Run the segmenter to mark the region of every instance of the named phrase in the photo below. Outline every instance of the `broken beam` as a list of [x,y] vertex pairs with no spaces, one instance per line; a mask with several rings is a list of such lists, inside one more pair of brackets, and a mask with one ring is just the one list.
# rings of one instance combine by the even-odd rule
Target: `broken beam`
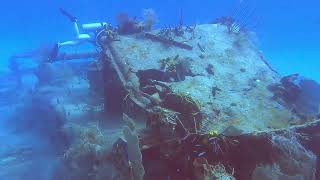
[[180,42],[170,39],[165,38],[158,35],[156,35],[149,33],[145,33],[145,38],[149,39],[153,41],[157,41],[162,43],[165,44],[174,46],[189,50],[192,50],[193,48],[192,46],[182,42]]

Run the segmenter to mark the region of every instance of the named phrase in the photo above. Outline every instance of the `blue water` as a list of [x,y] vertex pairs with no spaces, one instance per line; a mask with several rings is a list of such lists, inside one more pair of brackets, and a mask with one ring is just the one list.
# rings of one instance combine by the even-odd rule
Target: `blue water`
[[[182,11],[184,24],[196,24],[207,23],[220,16],[231,15],[233,11],[241,1],[237,0],[165,0],[158,1],[152,0],[137,0],[133,1],[127,0],[11,0],[1,2],[0,19],[0,50],[0,86],[4,85],[3,75],[10,72],[8,66],[8,58],[13,54],[30,50],[44,43],[51,42],[60,42],[72,39],[74,35],[71,23],[63,16],[59,13],[59,8],[62,7],[68,10],[78,17],[80,23],[100,22],[103,21],[115,24],[115,17],[118,12],[126,12],[133,16],[141,16],[144,8],[153,8],[157,14],[159,20],[155,27],[160,27],[177,24]],[[275,0],[249,0],[249,4],[257,8],[256,14],[259,16],[259,25],[254,30],[257,35],[257,45],[263,52],[266,58],[277,71],[282,75],[297,73],[320,82],[320,15],[319,11],[320,7],[320,0],[301,1],[295,0],[283,0],[279,1]],[[4,109],[0,109],[0,141],[16,144],[34,141],[35,138],[28,135],[24,137],[8,136],[5,130],[1,128],[1,119],[6,119],[6,115],[10,114],[10,110]],[[43,161],[52,161],[49,156],[44,155],[32,168],[43,168],[43,174],[36,177],[42,179],[46,179],[48,175],[49,167],[44,168],[43,167]],[[40,140],[37,144],[37,150],[44,154],[51,154],[42,150],[49,146]],[[34,177],[31,172],[26,172],[27,177]],[[31,78],[26,77],[27,81],[35,81]]]
[[[189,0],[178,0],[174,1],[168,0],[159,1],[139,0],[135,1],[123,0],[107,0],[109,1],[95,0],[90,1],[82,0],[54,0],[47,1],[33,0],[23,1],[13,0],[8,2],[2,3],[2,7],[0,13],[1,25],[0,32],[2,36],[1,51],[0,59],[2,72],[6,70],[5,66],[7,58],[13,53],[22,51],[36,46],[44,42],[69,40],[74,35],[70,23],[59,13],[58,8],[63,7],[67,9],[79,17],[79,21],[83,23],[105,21],[114,23],[114,17],[119,11],[128,13],[133,16],[141,16],[143,8],[153,8],[157,12],[159,19],[158,26],[169,25],[175,24],[179,19],[181,8],[182,10],[185,23],[206,23],[215,18],[222,15],[230,15],[235,6],[239,4],[240,0],[202,0],[201,2]],[[320,14],[318,10],[320,6],[320,2],[316,0],[302,1],[293,1],[289,0],[275,1],[257,1],[249,0],[251,5],[257,7],[257,14],[260,18],[260,22],[257,29],[260,47],[271,64],[282,74],[298,73],[320,81],[319,66],[320,56],[318,52],[320,39]]]

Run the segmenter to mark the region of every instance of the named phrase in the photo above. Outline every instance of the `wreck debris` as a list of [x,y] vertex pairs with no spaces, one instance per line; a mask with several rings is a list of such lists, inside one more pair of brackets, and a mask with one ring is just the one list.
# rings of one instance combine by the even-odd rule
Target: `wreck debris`
[[199,158],[195,158],[193,162],[194,169],[194,173],[196,177],[197,180],[210,180],[212,176],[212,168],[209,164],[205,158],[201,157]]
[[130,118],[127,114],[123,113],[123,117],[122,118],[123,120],[130,129],[131,131],[135,131],[136,129],[136,125],[133,119]]
[[159,61],[160,65],[160,69],[166,72],[168,77],[172,78],[173,79],[177,82],[185,80],[186,75],[187,76],[191,76],[192,77],[196,76],[191,70],[191,63],[193,60],[192,58],[188,57],[181,57],[178,55],[177,55],[173,57],[169,57],[162,59]]
[[127,126],[123,128],[123,131],[124,137],[127,142],[128,148],[128,159],[131,164],[134,180],[143,180],[143,177],[145,173],[142,162],[142,155],[139,146],[139,140],[137,135],[136,132],[131,129]]
[[185,31],[191,33],[191,35],[190,40],[194,39],[196,37],[195,34],[195,30],[197,26],[197,24],[193,25],[187,25],[185,29]]
[[[248,179],[255,168],[259,163],[272,164],[276,161],[272,153],[274,150],[271,141],[272,136],[267,132],[263,134],[250,133],[252,134],[237,133],[219,134],[217,130],[208,128],[210,131],[203,131],[202,120],[207,117],[202,111],[203,106],[196,100],[187,93],[174,92],[171,88],[173,84],[183,80],[186,72],[193,68],[190,64],[181,65],[182,60],[189,60],[185,62],[192,62],[192,60],[178,55],[165,58],[160,61],[160,69],[153,65],[150,69],[137,69],[133,71],[129,69],[130,60],[123,56],[115,48],[118,42],[112,41],[104,45],[104,53],[107,55],[106,60],[110,62],[119,79],[121,85],[125,92],[123,97],[124,111],[131,111],[127,116],[132,117],[137,114],[146,113],[146,128],[140,131],[135,131],[135,142],[139,142],[141,146],[141,152],[143,156],[144,171],[142,171],[142,160],[137,161],[139,165],[132,173],[137,172],[145,172],[145,177],[155,177],[152,163],[156,162],[160,166],[171,166],[163,172],[161,168],[155,169],[163,174],[165,178],[173,178],[177,177],[184,178],[192,178],[196,176],[193,170],[192,162],[194,162],[201,158],[207,161],[206,165],[217,165],[222,164],[217,169],[224,169],[227,174],[231,174],[238,178]],[[172,39],[163,37],[149,33],[144,33],[145,38],[178,47],[191,50],[193,47],[187,47]],[[214,86],[211,90],[214,97],[221,89]],[[124,129],[129,135],[133,131],[133,126],[130,125]],[[226,110],[226,114],[233,116],[233,111]],[[244,157],[240,157],[241,163],[239,160],[238,154],[244,154]],[[139,107],[141,111],[138,112],[134,107]],[[207,72],[214,73],[212,69]],[[183,72],[183,77],[178,73]],[[228,103],[232,106],[237,104]],[[251,153],[254,146],[254,153]],[[169,29],[167,33],[172,33]],[[220,114],[218,109],[216,114]],[[247,157],[248,162],[244,162]],[[183,71],[178,70],[182,67]],[[171,75],[177,73],[174,77]]]
[[90,87],[90,89],[99,94],[103,94],[104,88],[103,84],[102,86],[103,79],[103,75],[102,73],[103,69],[103,65],[98,61],[93,61],[87,66],[89,66],[87,72],[87,77]]
[[210,180],[214,178],[220,179],[231,180],[235,180],[235,178],[231,175],[226,172],[225,168],[222,164],[218,164],[214,166],[209,164],[206,158],[201,157],[199,158],[195,158],[193,162],[194,169],[194,173],[196,178],[196,180]]
[[169,72],[163,71],[163,69],[159,70],[155,69],[148,69],[144,70],[138,70],[136,74],[139,78],[141,88],[142,87],[144,87],[148,85],[149,84],[149,80],[153,80],[165,82],[169,82],[173,81],[173,73]]
[[130,162],[128,158],[128,147],[127,142],[126,142],[121,138],[120,138],[113,144],[111,153],[108,156],[107,154],[107,159],[111,161],[113,165],[119,172],[118,176],[116,177],[122,180],[128,179],[129,180],[134,180],[133,171]]
[[231,173],[229,173],[227,172],[225,167],[223,166],[225,165],[219,164],[216,165],[212,167],[213,176],[218,179],[234,180],[237,180],[233,177],[234,173],[234,168]]
[[271,65],[268,61],[269,60],[266,60],[263,54],[261,54],[263,53],[259,51],[258,54],[260,58],[270,70],[277,74],[279,74]]
[[[142,151],[143,155],[147,157],[146,162],[148,165],[148,161],[157,161],[156,158],[163,157],[167,164],[172,164],[171,168],[177,168],[162,172],[164,176],[186,178],[203,176],[205,171],[209,169],[207,164],[215,164],[219,165],[215,172],[224,169],[225,174],[230,178],[233,176],[237,179],[250,179],[253,171],[255,171],[257,164],[271,164],[275,163],[281,166],[284,165],[280,160],[287,157],[282,153],[294,153],[298,156],[292,156],[294,163],[299,162],[300,157],[304,157],[302,161],[310,166],[307,171],[301,170],[300,175],[307,177],[315,177],[315,161],[313,153],[319,157],[320,152],[318,148],[320,139],[314,135],[320,127],[320,120],[306,125],[293,127],[288,130],[284,129],[273,131],[268,131],[231,136],[215,135],[203,135],[190,133],[183,138],[174,142],[175,146],[166,146],[167,143],[159,144],[150,148],[146,149]],[[165,148],[167,153],[171,149],[171,154],[166,157],[161,156],[160,154],[156,155],[154,153],[159,153],[158,148]],[[178,164],[174,162],[184,162],[189,161],[194,162],[192,167],[185,164]],[[287,148],[294,146],[295,151],[291,151]],[[282,169],[282,173],[290,175],[290,173]],[[152,172],[147,171],[148,176],[152,176]],[[297,137],[294,141],[290,140],[293,136]],[[194,165],[200,169],[195,172]],[[205,165],[206,169],[204,169],[199,164]],[[296,164],[291,168],[297,168]],[[309,138],[304,137],[307,133]],[[279,140],[284,143],[275,142]],[[305,150],[306,146],[310,151]],[[284,142],[291,143],[285,145]],[[149,157],[152,153],[154,157]],[[224,166],[229,168],[220,168]],[[190,171],[195,173],[190,174]],[[281,144],[285,146],[283,148]]]
[[221,89],[216,86],[212,87],[212,91],[211,89],[212,92],[212,96],[215,97],[216,96],[218,92],[223,91]]
[[196,132],[201,126],[202,115],[200,110],[201,106],[197,101],[193,100],[193,98],[189,95],[182,93],[169,93],[164,96],[163,101],[163,107],[173,110],[179,113],[180,113],[179,118],[184,126],[184,128],[189,130],[191,132]]
[[160,69],[166,72],[167,74],[168,75],[163,77],[168,77],[173,79],[178,82],[178,81],[182,81],[186,79],[184,78],[187,76],[194,76],[194,75],[191,71],[191,63],[192,59],[187,57],[185,58],[181,57],[178,55],[176,55],[176,56],[172,58],[168,57],[169,58],[162,59],[159,61],[160,65]]
[[208,64],[208,66],[206,68],[207,73],[211,75],[214,75],[214,68],[212,64]]
[[156,41],[164,44],[165,45],[180,47],[180,48],[188,50],[192,50],[193,48],[192,46],[185,43],[176,41],[172,39],[168,39],[158,35],[155,35],[151,33],[146,33],[145,32],[144,37],[153,41]]
[[175,137],[176,133],[176,128],[179,123],[179,113],[163,108],[159,107],[155,107],[154,109],[153,107],[153,112],[149,117],[147,122],[146,123],[146,128],[150,130],[152,135],[161,139],[169,139]]
[[55,79],[55,74],[53,65],[50,63],[44,63],[40,65],[39,66],[34,72],[34,73],[37,77],[39,82],[39,85],[43,85],[52,83]]
[[301,77],[299,74],[292,74],[294,75],[289,75],[282,78],[279,83],[272,84],[267,87],[274,94],[273,99],[291,109],[295,113],[303,120],[312,119],[317,118],[320,114],[319,115],[320,94],[319,96],[320,85],[316,82],[312,80]]
[[165,27],[161,29],[160,29],[158,33],[157,34],[158,36],[169,39],[173,39],[172,34],[172,29],[169,27]]
[[298,174],[305,179],[315,179],[316,163],[317,158],[315,154],[310,151],[306,149],[302,145],[297,138],[298,135],[292,132],[287,132],[280,136],[275,135],[271,137],[272,144],[274,149],[280,153],[276,155],[276,161],[280,168],[282,172],[287,174],[291,176]]
[[180,12],[180,16],[178,26],[176,26],[173,30],[174,34],[177,36],[183,36],[184,32],[183,27],[183,13],[181,8]]
[[178,24],[174,27],[165,27],[161,29],[157,35],[170,40],[174,40],[175,37],[182,37],[187,38],[185,35],[187,31],[190,35],[188,38],[188,40],[193,40],[195,37],[195,30],[197,26],[196,24],[194,25],[187,25],[184,27],[183,17],[182,10],[180,12],[180,16]]
[[246,73],[246,69],[244,68],[240,68],[240,72],[244,73],[245,71]]
[[114,28],[109,24],[105,25],[104,25],[102,29],[96,33],[95,39],[96,43],[96,46],[103,50],[105,44],[109,43],[113,41],[118,41],[117,36],[118,38],[118,34],[115,28]]
[[[250,179],[253,172],[260,172],[266,169],[275,169],[284,177],[303,177],[307,179],[315,179],[315,159],[320,156],[319,147],[319,122],[289,129],[271,130],[272,125],[267,131],[246,133],[236,123],[236,115],[250,114],[255,107],[250,109],[246,105],[254,101],[246,101],[239,103],[239,99],[230,99],[224,100],[227,96],[234,97],[242,95],[237,88],[229,86],[247,83],[253,95],[260,95],[271,94],[266,91],[258,92],[267,80],[269,74],[273,82],[278,79],[261,62],[255,63],[257,59],[257,52],[246,46],[242,46],[242,41],[246,32],[242,33],[248,25],[248,20],[256,10],[246,12],[236,11],[235,15],[239,16],[242,23],[230,17],[221,18],[218,23],[226,25],[229,33],[236,33],[231,35],[221,31],[221,26],[200,26],[199,41],[190,41],[195,37],[195,26],[183,27],[182,12],[178,26],[148,33],[156,21],[155,11],[148,9],[144,11],[144,20],[140,21],[123,13],[118,15],[119,25],[115,30],[110,25],[106,25],[96,33],[96,41],[99,53],[61,54],[58,58],[65,60],[75,58],[100,56],[98,63],[92,63],[88,72],[88,77],[93,77],[101,75],[103,83],[100,84],[92,78],[91,87],[104,93],[105,101],[105,107],[116,107],[120,109],[120,114],[126,125],[123,129],[124,138],[120,138],[111,146],[105,142],[106,138],[98,127],[90,129],[80,134],[79,141],[72,145],[65,154],[64,160],[69,168],[90,179],[104,179],[137,180],[157,178],[166,179],[202,179],[206,180],[223,177],[227,179]],[[284,78],[281,82],[270,89],[274,90],[275,97],[290,102],[294,112],[296,107],[297,96],[300,92],[300,85],[295,84],[296,76]],[[212,45],[210,41],[200,41],[206,38],[206,33],[216,33],[216,29],[224,37],[237,38],[230,47],[219,48],[218,44]],[[158,46],[147,47],[137,36],[122,36],[137,33],[141,33],[146,39],[164,44],[171,48],[160,48],[160,53]],[[138,116],[144,117],[146,127],[138,130],[134,121]],[[265,79],[250,77],[254,72],[253,67],[266,74]],[[186,50],[194,50],[192,45],[197,46],[199,57],[207,60],[197,62],[192,59],[198,55]],[[230,115],[230,124],[218,124],[220,113],[223,118]],[[107,166],[112,174],[106,178],[99,178],[99,173],[104,171]],[[206,70],[209,76],[195,77],[194,72],[201,74],[204,70],[203,66],[207,65]],[[206,101],[212,97],[216,96],[220,91],[222,96],[211,102]],[[251,117],[243,115],[246,120],[254,120],[258,116]],[[221,62],[215,59],[223,59],[226,66],[220,67]],[[265,109],[270,108],[263,103],[258,105]],[[318,115],[320,107],[318,102],[316,108]],[[160,69],[155,62],[160,59]],[[275,117],[280,120],[277,116],[266,116],[271,119]],[[247,129],[261,129],[253,126]],[[244,54],[236,53],[243,49]],[[225,56],[230,62],[226,65]],[[272,70],[271,66],[266,62],[264,63]],[[271,111],[265,111],[260,114],[266,114]],[[222,77],[225,82],[218,82]],[[183,57],[183,53],[187,53],[187,57]],[[211,75],[215,75],[214,82]],[[61,104],[59,99],[56,104]],[[209,102],[213,107],[208,107]],[[69,89],[69,95],[73,90]],[[242,111],[236,114],[236,110]],[[42,70],[46,70],[43,65]]]
[[[78,125],[73,123],[69,123],[63,128],[63,132],[70,136],[74,138],[74,139],[70,146],[67,150],[63,155],[63,157],[60,162],[65,169],[65,171],[68,171],[67,177],[71,178],[72,177],[76,179],[85,178],[94,179],[96,174],[96,170],[103,164],[107,162],[101,157],[104,151],[104,146],[106,143],[106,139],[102,133],[101,129],[95,123],[87,127]],[[56,171],[57,175],[62,172],[57,172]],[[92,167],[97,167],[96,169]]]
[[289,176],[281,172],[279,165],[275,164],[271,164],[273,165],[261,165],[257,166],[255,170],[253,171],[252,176],[252,180],[269,179],[303,179],[303,177],[299,175],[293,176]]
[[67,60],[82,59],[97,58],[99,55],[99,53],[95,52],[83,52],[81,53],[61,53],[57,55],[54,59],[51,60],[54,61],[63,61]]
[[200,50],[200,51],[204,53],[205,51],[206,50],[202,47],[204,46],[201,46],[198,42],[197,45]]
[[[141,114],[146,114],[147,108],[146,108],[149,103],[150,105],[150,100],[144,96],[143,97],[143,93],[139,88],[140,86],[139,79],[134,72],[131,71],[131,70],[126,63],[122,61],[119,55],[112,45],[112,42],[110,42],[105,45],[107,47],[107,51],[111,54],[110,55],[107,59],[112,67],[113,71],[115,71],[120,82],[120,88],[125,93],[123,94],[122,95],[122,100],[124,104],[123,110],[136,110],[141,112]],[[125,112],[127,113],[134,116],[133,112]],[[139,119],[144,119],[144,117],[139,117]]]
[[205,57],[205,55],[204,54],[200,54],[199,57],[199,58],[204,59]]

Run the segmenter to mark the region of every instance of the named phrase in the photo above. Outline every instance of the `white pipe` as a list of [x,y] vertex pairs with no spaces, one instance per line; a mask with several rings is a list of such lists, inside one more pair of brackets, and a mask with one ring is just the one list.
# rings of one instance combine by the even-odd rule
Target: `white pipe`
[[[80,34],[79,28],[77,22],[74,22],[74,32],[75,30],[76,39],[72,41],[68,41],[57,44],[60,46],[58,47],[69,46],[74,46],[86,41],[90,40],[93,38],[88,34]],[[94,32],[98,29],[103,27],[104,26],[108,24],[104,22],[101,23],[94,23],[84,24],[82,25],[82,29],[87,32]]]
[[81,42],[77,41],[65,41],[67,42],[58,43],[59,48],[66,46],[74,46],[79,44]]
[[94,23],[84,24],[82,25],[82,29],[86,31],[95,31],[100,28],[101,28],[106,25],[108,24],[104,22],[101,23]]
[[78,38],[80,33],[79,34],[79,30],[77,22],[72,23],[74,24],[75,36],[77,38]]
[[78,40],[83,41],[92,39],[90,38],[92,37],[88,34],[79,34],[78,38],[77,36]]

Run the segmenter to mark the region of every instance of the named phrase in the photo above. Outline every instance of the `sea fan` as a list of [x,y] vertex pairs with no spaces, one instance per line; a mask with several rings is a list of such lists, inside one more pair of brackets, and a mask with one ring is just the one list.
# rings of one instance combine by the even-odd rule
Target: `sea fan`
[[118,33],[121,34],[132,34],[137,33],[142,31],[142,30],[137,21],[136,18],[132,17],[131,17],[126,13],[122,13],[124,12],[120,13],[116,16],[116,19],[118,23]]
[[144,9],[143,12],[143,18],[142,25],[144,30],[149,31],[151,30],[153,25],[157,22],[157,16],[154,10],[150,8],[148,9]]

